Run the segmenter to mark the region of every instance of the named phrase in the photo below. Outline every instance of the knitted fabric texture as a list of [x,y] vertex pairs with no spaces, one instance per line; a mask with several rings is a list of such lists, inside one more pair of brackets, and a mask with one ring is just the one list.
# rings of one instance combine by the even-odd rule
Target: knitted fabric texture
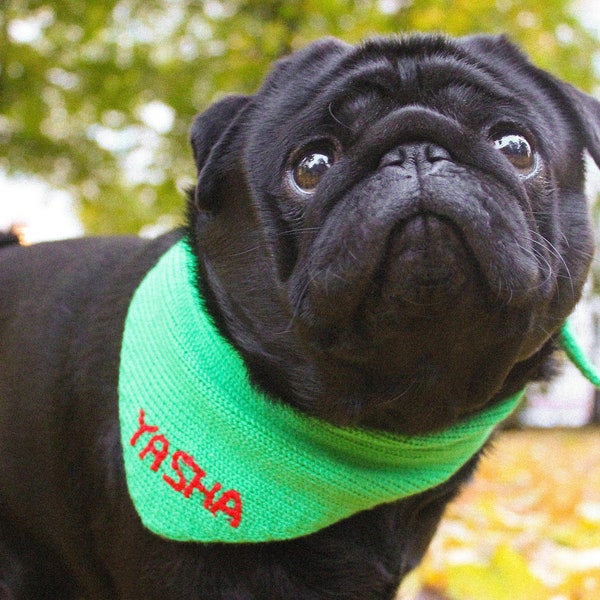
[[422,492],[446,481],[483,446],[497,424],[514,411],[522,394],[516,395],[440,433],[413,437],[335,426],[303,414],[270,398],[251,386],[241,357],[216,329],[198,295],[193,257],[185,239],[174,245],[148,274],[135,292],[127,316],[122,347],[119,386],[122,445],[129,492],[141,520],[154,533],[173,540],[209,542],[257,542],[288,539],[310,534],[360,511]]

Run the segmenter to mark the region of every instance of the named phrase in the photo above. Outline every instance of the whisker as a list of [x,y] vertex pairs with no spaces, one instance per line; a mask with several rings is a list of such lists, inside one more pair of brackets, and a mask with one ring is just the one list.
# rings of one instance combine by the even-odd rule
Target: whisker
[[348,130],[352,132],[354,131],[352,127],[342,122],[339,118],[334,115],[332,108],[332,103],[329,103],[328,107],[328,112],[329,114],[336,123]]

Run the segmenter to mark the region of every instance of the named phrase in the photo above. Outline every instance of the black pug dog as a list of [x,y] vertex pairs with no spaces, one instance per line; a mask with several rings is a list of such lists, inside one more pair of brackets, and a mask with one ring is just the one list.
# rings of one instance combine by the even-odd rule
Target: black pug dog
[[[253,393],[291,418],[324,431],[358,431],[380,438],[417,440],[448,431],[501,404],[533,380],[547,376],[561,326],[579,299],[592,254],[592,236],[583,190],[585,148],[600,161],[600,104],[537,68],[503,37],[478,36],[454,40],[432,35],[372,40],[356,47],[326,39],[280,61],[255,95],[224,98],[198,117],[190,133],[199,178],[187,204],[188,226],[153,241],[130,238],[83,239],[21,247],[4,237],[0,257],[0,597],[5,599],[250,600],[392,600],[403,577],[421,560],[444,509],[476,467],[480,445],[434,485],[348,513],[345,509],[323,526],[309,521],[295,533],[241,539],[161,534],[144,525],[125,478],[124,447],[165,490],[192,502],[235,537],[250,515],[234,485],[206,468],[217,449],[206,447],[194,455],[172,442],[177,432],[143,409],[125,433],[118,413],[124,355],[134,362],[146,352],[146,329],[164,354],[138,370],[150,383],[182,361],[170,352],[174,343],[193,344],[197,333],[185,325],[173,336],[156,325],[181,296],[167,281],[168,301],[151,294],[146,306],[158,310],[133,331],[133,350],[123,350],[125,322],[139,286],[173,248],[186,246],[195,275],[186,279],[217,328],[220,346],[236,349],[226,360],[243,359]],[[177,388],[169,406],[191,431],[205,421],[179,408]],[[297,504],[294,494],[265,508],[285,517]],[[283,448],[283,465],[296,465],[296,433]],[[161,495],[155,512],[160,520],[175,515]],[[260,484],[264,460],[243,467]],[[237,439],[232,433],[219,451],[232,452]],[[214,427],[211,415],[208,428],[227,429],[229,417]],[[184,377],[195,385],[194,361]],[[188,408],[206,402],[192,393]],[[269,436],[266,428],[247,437]]]

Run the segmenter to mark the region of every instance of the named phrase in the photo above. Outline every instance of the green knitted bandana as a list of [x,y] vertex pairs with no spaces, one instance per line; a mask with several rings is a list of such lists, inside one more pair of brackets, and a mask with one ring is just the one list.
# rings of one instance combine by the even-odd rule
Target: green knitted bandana
[[423,492],[446,481],[482,447],[496,426],[515,409],[522,394],[516,395],[491,408],[440,433],[414,437],[336,427],[273,401],[251,386],[242,359],[217,330],[206,313],[195,289],[194,259],[184,239],[170,249],[144,279],[132,299],[126,321],[122,349],[119,386],[121,434],[129,493],[145,526],[158,535],[174,540],[209,542],[256,542],[294,538],[309,534],[366,509]]

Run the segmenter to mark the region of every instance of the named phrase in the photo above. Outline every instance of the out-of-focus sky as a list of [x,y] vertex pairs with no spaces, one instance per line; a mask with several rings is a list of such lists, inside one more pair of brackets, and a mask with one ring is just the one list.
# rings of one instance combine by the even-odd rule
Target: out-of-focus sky
[[0,230],[5,230],[14,225],[26,227],[27,241],[33,242],[77,236],[83,234],[83,229],[73,209],[72,201],[68,193],[51,189],[41,181],[27,177],[14,178],[8,179],[4,174],[0,173]]

